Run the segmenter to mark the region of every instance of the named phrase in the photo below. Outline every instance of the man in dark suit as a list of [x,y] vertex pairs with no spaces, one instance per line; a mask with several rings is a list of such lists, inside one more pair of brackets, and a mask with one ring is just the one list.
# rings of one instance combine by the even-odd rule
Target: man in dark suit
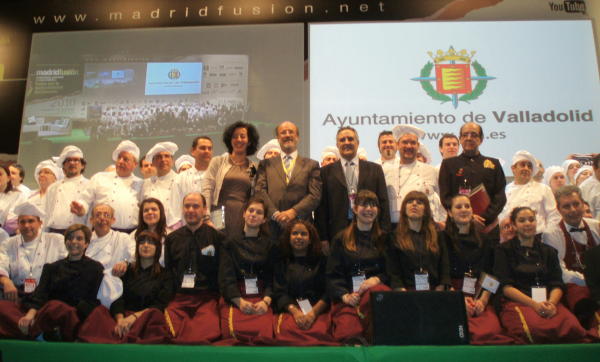
[[321,185],[319,162],[298,155],[297,147],[299,139],[298,128],[294,123],[287,121],[278,125],[275,131],[282,153],[278,156],[261,161],[258,168],[255,194],[263,198],[268,206],[267,215],[271,222],[271,231],[274,238],[278,237],[282,228],[289,222],[296,218],[312,220],[312,213],[319,204],[321,193]]
[[336,137],[336,143],[341,157],[339,161],[330,164],[321,169],[321,177],[323,184],[320,207],[317,211],[317,226],[321,239],[325,244],[348,225],[352,219],[351,201],[359,190],[370,190],[377,195],[379,202],[379,224],[385,230],[390,230],[390,215],[385,178],[381,166],[372,162],[360,160],[357,155],[359,140],[356,130],[351,127],[343,127],[338,130]]

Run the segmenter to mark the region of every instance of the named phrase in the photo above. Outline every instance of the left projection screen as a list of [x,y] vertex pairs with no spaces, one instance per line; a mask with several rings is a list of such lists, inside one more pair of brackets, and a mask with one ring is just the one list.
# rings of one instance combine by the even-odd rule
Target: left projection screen
[[[130,139],[137,143],[143,155],[156,142],[168,140],[177,143],[180,149],[175,157],[188,152],[195,136],[204,135],[213,138],[215,155],[225,151],[221,138],[224,127],[238,120],[244,120],[255,124],[261,134],[270,136],[277,122],[287,119],[297,121],[301,129],[309,129],[303,126],[304,37],[302,24],[281,24],[275,25],[220,26],[73,32],[34,34],[32,43],[19,149],[19,162],[27,169],[25,183],[36,189],[32,172],[39,161],[58,155],[64,146],[73,144],[81,148],[88,163],[86,173],[88,177],[112,164],[111,155],[113,149],[121,140]],[[269,137],[264,136],[260,144],[267,142]]]

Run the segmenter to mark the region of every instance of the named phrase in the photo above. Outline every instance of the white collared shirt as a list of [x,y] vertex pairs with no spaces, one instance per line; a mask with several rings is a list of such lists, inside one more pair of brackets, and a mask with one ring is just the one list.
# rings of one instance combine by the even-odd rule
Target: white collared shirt
[[[542,241],[546,244],[551,246],[557,250],[559,260],[562,271],[563,283],[573,283],[582,286],[586,285],[583,274],[577,271],[567,269],[566,265],[564,261],[566,250],[566,241],[563,232],[560,227],[558,222],[547,225],[548,226],[542,235]],[[589,227],[596,245],[600,245],[600,222],[594,219],[584,218]],[[574,242],[583,245],[587,245],[587,236],[585,232],[572,232],[568,231],[574,226],[565,223],[566,228]],[[584,224],[581,221],[577,228],[583,228]]]

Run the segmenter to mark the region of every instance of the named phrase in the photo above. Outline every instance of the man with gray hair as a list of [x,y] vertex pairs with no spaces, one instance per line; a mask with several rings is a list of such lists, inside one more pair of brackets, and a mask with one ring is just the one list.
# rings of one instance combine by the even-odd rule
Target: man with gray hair
[[577,313],[577,305],[580,301],[589,297],[589,293],[583,273],[585,268],[584,253],[593,247],[600,244],[600,222],[593,219],[584,218],[584,204],[580,189],[572,184],[560,188],[554,193],[558,211],[562,217],[559,223],[550,224],[542,236],[543,242],[553,247],[557,250],[562,272],[563,280],[567,287],[566,299],[569,309]]

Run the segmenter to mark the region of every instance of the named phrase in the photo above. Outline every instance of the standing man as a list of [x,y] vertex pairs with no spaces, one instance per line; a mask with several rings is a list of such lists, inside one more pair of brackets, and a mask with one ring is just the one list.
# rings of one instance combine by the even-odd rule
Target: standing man
[[178,151],[178,146],[172,142],[159,142],[152,147],[148,152],[145,159],[152,162],[157,171],[157,175],[145,180],[142,189],[142,200],[150,197],[154,197],[162,202],[165,209],[167,227],[174,228],[181,218],[181,208],[177,183],[177,175],[173,169],[173,155]]
[[[474,217],[475,225],[485,233],[495,230],[493,236],[499,237],[498,216],[506,203],[505,189],[506,185],[506,179],[498,159],[481,155],[479,149],[484,137],[481,126],[473,122],[463,124],[460,130],[460,141],[463,151],[459,156],[443,160],[439,174],[439,184],[441,200],[447,208],[453,196],[459,194],[473,195],[482,186],[486,189],[476,196],[488,197],[489,202],[482,202],[477,205],[473,205],[475,213]],[[473,197],[471,197],[472,203],[474,203]]]
[[378,139],[378,147],[380,154],[380,159],[373,162],[381,165],[385,172],[386,166],[390,165],[393,167],[397,167],[399,163],[396,156],[397,150],[397,143],[392,131],[384,130],[379,134]]
[[98,204],[107,204],[115,211],[115,221],[111,228],[127,233],[131,233],[137,226],[139,210],[139,205],[143,180],[133,174],[140,152],[138,146],[129,140],[125,140],[120,143],[113,152],[112,158],[115,162],[116,168],[114,172],[101,172],[94,175],[91,179],[86,190],[82,195],[81,199],[74,203],[77,214],[81,216],[86,214],[88,210]]
[[356,130],[351,127],[340,127],[335,138],[341,159],[321,169],[322,193],[320,205],[317,211],[317,227],[325,248],[330,240],[350,223],[354,215],[352,209],[354,200],[359,190],[370,190],[377,195],[379,203],[379,223],[383,230],[390,231],[390,224],[389,205],[384,174],[380,165],[372,162],[360,160],[357,155],[359,140]]
[[147,155],[145,155],[140,159],[139,164],[139,168],[143,179],[146,179],[156,175],[156,170],[152,164],[152,162],[145,159]]
[[179,196],[178,203],[182,202],[184,196],[192,192],[201,192],[201,180],[213,156],[213,142],[208,136],[200,136],[195,138],[192,144],[190,152],[191,156],[195,159],[195,166],[178,175],[177,183]]
[[225,235],[211,227],[204,197],[198,192],[193,192],[185,196],[183,202],[183,214],[185,225],[169,234],[165,241],[165,267],[173,275],[176,291],[175,297],[165,310],[166,319],[170,325],[174,344],[208,344],[221,337],[218,307],[219,294],[218,281],[219,251]]
[[285,121],[278,125],[275,130],[278,142],[282,152],[279,156],[261,161],[258,168],[255,193],[263,198],[267,206],[267,215],[270,221],[272,237],[278,237],[282,229],[291,221],[297,218],[304,219],[312,219],[312,213],[319,205],[322,186],[320,176],[320,170],[318,162],[298,155],[297,147],[299,139],[298,128],[293,122]]
[[[444,133],[442,137],[439,142],[439,149],[442,159],[452,158],[457,156],[459,151],[459,139],[452,133]],[[439,164],[437,168],[439,171]]]
[[592,160],[592,165],[594,174],[581,184],[581,190],[583,199],[589,203],[594,218],[600,217],[600,153],[594,156]]
[[411,191],[419,191],[425,193],[429,199],[432,213],[434,220],[438,223],[444,223],[446,219],[446,213],[441,204],[438,192],[438,187],[437,172],[433,166],[419,161],[417,159],[420,144],[419,140],[426,132],[416,127],[409,125],[400,125],[393,128],[393,134],[397,142],[400,158],[398,167],[390,171],[386,180],[388,189],[393,188],[393,199],[390,194],[390,210],[391,220],[394,225],[399,221],[400,208],[404,196]]
[[537,228],[538,233],[545,231],[546,227],[557,223],[560,219],[560,215],[557,210],[555,198],[549,186],[538,182],[533,179],[533,175],[538,171],[535,157],[530,152],[523,150],[519,150],[513,156],[511,169],[514,176],[514,181],[506,187],[505,191],[507,200],[506,204],[502,212],[499,216],[499,220],[509,218],[510,214],[515,207],[526,206],[530,207],[536,212]]
[[572,184],[560,188],[554,193],[558,211],[562,218],[559,222],[550,224],[542,236],[543,242],[553,247],[557,250],[561,268],[563,281],[567,287],[566,299],[569,309],[578,314],[577,304],[584,298],[589,298],[590,294],[583,274],[585,267],[585,260],[584,255],[587,251],[600,243],[600,221],[592,219],[584,218],[584,205],[580,189]]
[[76,223],[83,224],[87,222],[85,213],[81,214],[81,209],[75,200],[80,200],[89,182],[89,180],[82,175],[85,169],[86,163],[81,150],[77,146],[69,145],[64,148],[59,157],[57,164],[62,166],[65,178],[52,184],[48,189],[44,209],[46,213],[46,226],[49,231],[61,234],[71,225]]

